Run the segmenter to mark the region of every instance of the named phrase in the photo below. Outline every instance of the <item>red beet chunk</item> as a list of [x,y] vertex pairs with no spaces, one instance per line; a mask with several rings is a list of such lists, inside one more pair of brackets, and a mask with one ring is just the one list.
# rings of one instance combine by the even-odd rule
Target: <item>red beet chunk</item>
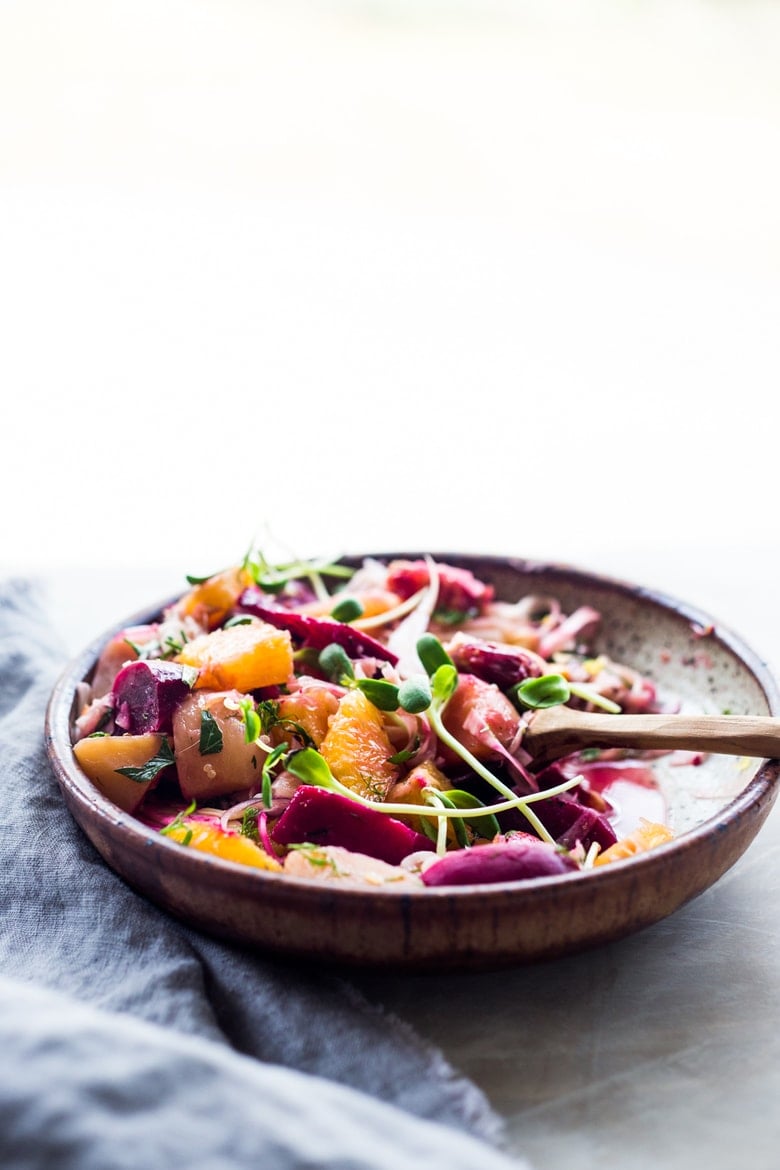
[[533,809],[541,822],[558,844],[569,849],[574,848],[579,840],[587,851],[595,841],[604,850],[616,842],[617,838],[611,824],[605,815],[566,795],[552,797],[533,803]]
[[125,666],[118,674],[113,684],[112,705],[115,710],[115,723],[118,728],[130,734],[143,734],[149,732],[171,733],[173,712],[181,701],[191,692],[183,677],[185,669],[181,664],[159,660],[136,660]]
[[316,650],[321,650],[331,643],[338,643],[351,658],[380,658],[394,665],[398,662],[398,657],[384,645],[369,635],[346,624],[331,618],[317,617],[271,603],[262,591],[254,587],[249,587],[239,597],[237,609],[241,612],[253,614],[277,628],[288,630],[290,634]]
[[[482,611],[485,605],[494,598],[495,590],[492,586],[480,581],[469,570],[442,563],[437,563],[439,586],[436,608],[463,612]],[[429,565],[423,560],[410,561],[398,560],[389,565],[386,584],[389,589],[405,600],[430,583]]]
[[312,786],[304,785],[297,789],[284,812],[274,826],[271,836],[277,844],[286,845],[308,842],[320,845],[338,846],[376,858],[396,866],[408,855],[421,850],[432,851],[434,847],[429,839],[398,820],[334,792]]
[[528,678],[539,677],[544,673],[539,658],[521,647],[503,646],[481,639],[456,636],[448,647],[449,654],[458,670],[472,674],[486,682],[495,684],[504,691]]
[[425,886],[439,886],[485,884],[555,876],[578,870],[577,863],[548,844],[525,837],[451,852],[421,872]]

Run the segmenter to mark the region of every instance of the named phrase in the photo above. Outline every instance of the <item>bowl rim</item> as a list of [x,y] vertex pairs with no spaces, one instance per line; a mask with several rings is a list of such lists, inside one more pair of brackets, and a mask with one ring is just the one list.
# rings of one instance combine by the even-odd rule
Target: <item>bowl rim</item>
[[[289,896],[316,894],[338,903],[376,904],[377,899],[424,901],[432,905],[437,901],[484,902],[560,891],[586,880],[595,893],[621,881],[627,869],[651,877],[654,871],[665,867],[668,857],[699,846],[715,832],[776,795],[780,760],[763,760],[743,789],[716,813],[666,844],[583,874],[579,871],[540,878],[441,887],[411,886],[372,889],[252,868],[193,850],[187,850],[114,805],[88,779],[75,762],[70,735],[72,712],[78,684],[89,676],[106,641],[129,626],[151,621],[182,594],[178,594],[142,609],[112,625],[67,662],[52,690],[45,714],[45,748],[61,790],[86,812],[97,814],[105,825],[126,833],[140,845],[152,845],[177,859],[177,867],[194,878],[214,872],[215,866],[248,890],[270,884]],[[780,688],[766,661],[737,633],[700,608],[663,591],[566,563],[492,554],[436,552],[421,553],[396,551],[344,555],[337,560],[358,565],[364,560],[418,559],[428,555],[438,561],[474,569],[476,562],[490,571],[515,571],[525,576],[557,576],[573,584],[626,594],[680,621],[711,630],[710,635],[747,668],[765,697],[770,715],[780,714]]]

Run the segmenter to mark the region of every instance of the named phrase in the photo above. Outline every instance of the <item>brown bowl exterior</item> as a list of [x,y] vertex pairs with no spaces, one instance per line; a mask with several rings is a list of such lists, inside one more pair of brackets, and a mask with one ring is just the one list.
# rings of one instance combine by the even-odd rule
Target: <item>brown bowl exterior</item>
[[[179,919],[206,932],[266,952],[329,963],[415,970],[491,969],[559,956],[623,937],[659,921],[708,888],[740,858],[762,826],[776,798],[780,760],[758,762],[744,787],[717,812],[672,842],[649,853],[584,874],[483,886],[396,891],[347,888],[255,870],[190,851],[154,832],[104,798],[80,770],[72,754],[71,733],[77,684],[89,678],[103,643],[121,628],[158,617],[162,606],[124,620],[66,667],[52,694],[46,716],[46,748],[67,808],[109,866],[142,896]],[[615,650],[633,665],[638,656],[652,665],[659,645],[681,662],[691,662],[700,645],[699,631],[713,624],[707,615],[666,596],[573,568],[497,558],[439,553],[437,559],[461,565],[496,585],[497,595],[511,601],[528,593],[559,596],[565,604],[589,603],[602,610]],[[702,703],[733,702],[734,693],[756,714],[777,714],[780,709],[777,687],[764,663],[732,633],[717,629],[709,635],[706,673],[692,688]],[[375,554],[381,560],[419,553]]]

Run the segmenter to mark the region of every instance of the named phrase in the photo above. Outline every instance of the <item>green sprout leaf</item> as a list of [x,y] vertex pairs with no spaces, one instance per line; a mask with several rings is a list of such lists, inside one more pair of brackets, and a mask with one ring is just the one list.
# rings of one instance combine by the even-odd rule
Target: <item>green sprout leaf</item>
[[435,609],[432,615],[432,620],[441,625],[452,626],[461,624],[473,617],[476,611],[474,610],[460,610],[448,608]]
[[218,722],[208,710],[202,710],[201,715],[199,749],[201,755],[219,754],[223,749],[223,734]]
[[276,765],[285,755],[289,750],[289,745],[285,742],[277,745],[267,756],[262,769],[262,798],[263,804],[266,809],[270,808],[272,803],[272,792],[273,770]]
[[340,787],[335,780],[326,761],[322,755],[313,748],[305,748],[292,754],[287,762],[287,770],[294,776],[304,783],[317,787],[332,789]]
[[188,574],[186,576],[186,580],[190,585],[195,586],[201,585],[210,580],[213,576],[217,575],[216,573],[203,576],[199,576]]
[[256,708],[254,701],[248,696],[241,700],[239,706],[242,719],[245,725],[244,737],[247,744],[256,742],[261,734],[263,729],[261,717]]
[[362,604],[356,598],[346,597],[335,605],[331,611],[330,617],[341,622],[351,622],[362,616],[364,611]]
[[[424,794],[426,801],[444,808],[454,809],[458,807],[451,801],[449,792],[433,788],[426,790]],[[466,847],[469,843],[463,820],[459,818],[451,818],[451,824],[458,845],[462,848]],[[447,822],[445,818],[440,818],[437,833],[437,852],[443,852],[446,846],[446,834]]]
[[318,662],[320,667],[330,680],[340,685],[345,685],[350,681],[354,680],[354,669],[352,663],[343,647],[334,642],[325,647],[319,654]]
[[547,708],[566,703],[572,694],[568,683],[560,674],[550,674],[535,678],[526,679],[509,690],[509,695],[516,703],[527,709],[538,709]]
[[433,701],[440,707],[446,703],[457,688],[458,682],[458,672],[452,663],[440,665],[436,670],[431,679],[431,685]]
[[454,666],[452,660],[437,637],[430,633],[425,633],[418,640],[416,646],[418,656],[428,676],[432,677],[436,672],[438,668],[445,665]]
[[[493,814],[471,818],[464,817],[465,822],[471,826],[480,836],[490,839],[500,832],[499,822]],[[485,807],[479,799],[467,791],[458,789],[449,789],[444,792],[452,807],[463,809],[476,809]]]
[[116,772],[138,783],[147,783],[156,778],[160,772],[174,763],[175,759],[173,750],[168,739],[164,737],[158,753],[143,765],[136,767],[128,767],[115,769]]
[[432,695],[427,679],[420,677],[413,677],[404,681],[398,689],[398,705],[404,710],[412,714],[419,714],[426,710],[431,705]]
[[357,681],[356,688],[362,691],[371,702],[380,710],[387,712],[397,711],[399,704],[399,687],[385,680],[377,679],[362,679]]

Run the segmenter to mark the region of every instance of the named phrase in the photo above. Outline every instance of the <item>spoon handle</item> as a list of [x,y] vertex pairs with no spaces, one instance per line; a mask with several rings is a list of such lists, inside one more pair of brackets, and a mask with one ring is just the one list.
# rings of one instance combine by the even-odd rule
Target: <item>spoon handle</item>
[[780,755],[780,718],[759,716],[685,715],[614,715],[584,712],[561,706],[534,712],[522,743],[536,763],[549,762],[581,749],[623,747],[638,750],[685,750],[770,759]]

